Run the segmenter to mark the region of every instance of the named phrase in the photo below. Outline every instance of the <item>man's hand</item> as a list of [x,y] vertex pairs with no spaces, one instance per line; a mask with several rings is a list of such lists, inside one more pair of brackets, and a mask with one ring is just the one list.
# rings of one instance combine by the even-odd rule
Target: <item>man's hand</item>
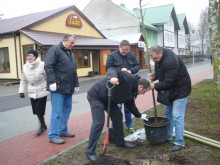
[[116,78],[114,77],[110,79],[110,83],[114,85],[118,85],[119,83],[119,82],[118,78]]
[[20,97],[21,98],[25,98],[25,97],[24,93],[19,93]]
[[122,68],[121,71],[127,71],[127,68]]
[[147,115],[146,114],[142,114],[141,117],[142,120],[148,121]]
[[155,78],[155,74],[153,73],[149,73],[148,76],[149,79],[152,80]]
[[131,71],[126,68],[122,68],[121,71],[125,71],[131,74]]
[[79,87],[75,87],[75,91],[79,91]]
[[51,91],[56,91],[57,89],[57,85],[58,84],[54,83],[49,86],[49,87]]

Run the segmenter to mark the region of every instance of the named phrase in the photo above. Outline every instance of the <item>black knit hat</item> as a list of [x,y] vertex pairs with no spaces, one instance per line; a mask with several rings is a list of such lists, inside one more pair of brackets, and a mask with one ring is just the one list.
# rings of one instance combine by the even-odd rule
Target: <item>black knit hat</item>
[[33,54],[37,59],[38,57],[38,52],[33,49],[29,49],[31,50],[28,50],[27,55],[29,54]]

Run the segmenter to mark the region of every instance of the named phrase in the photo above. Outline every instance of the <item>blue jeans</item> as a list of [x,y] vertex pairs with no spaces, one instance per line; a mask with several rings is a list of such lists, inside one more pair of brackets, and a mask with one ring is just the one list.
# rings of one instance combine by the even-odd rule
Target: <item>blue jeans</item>
[[176,145],[185,146],[184,139],[183,134],[184,136],[184,124],[185,110],[187,102],[188,97],[185,97],[185,98],[174,100],[172,104],[169,106],[165,106],[165,112],[166,116],[169,121],[168,135],[168,139],[172,139],[173,128],[175,127],[175,137],[174,144]]
[[[124,107],[125,121],[127,128],[132,128],[132,118],[131,113],[127,107],[125,105]],[[118,104],[118,106],[121,110],[122,108],[122,103]]]
[[48,134],[49,139],[58,138],[61,133],[67,133],[68,131],[67,125],[68,121],[72,108],[72,94],[67,94],[57,93],[51,92],[51,99],[52,109],[50,123],[50,129],[49,136]]

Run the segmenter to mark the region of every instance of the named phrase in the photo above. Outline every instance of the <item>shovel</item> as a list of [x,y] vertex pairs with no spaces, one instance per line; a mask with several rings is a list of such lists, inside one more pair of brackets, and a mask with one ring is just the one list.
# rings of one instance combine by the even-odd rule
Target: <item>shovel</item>
[[103,154],[104,156],[107,150],[107,146],[109,141],[109,120],[110,116],[109,115],[111,108],[111,91],[115,86],[114,84],[111,88],[108,83],[110,82],[108,80],[106,86],[108,90],[108,100],[107,115],[107,125],[105,137],[103,144]]

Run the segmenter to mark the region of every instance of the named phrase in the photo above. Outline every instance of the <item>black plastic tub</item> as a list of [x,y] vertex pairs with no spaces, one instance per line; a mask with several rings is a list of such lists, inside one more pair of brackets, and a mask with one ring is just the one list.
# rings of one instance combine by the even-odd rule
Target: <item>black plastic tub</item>
[[150,141],[148,142],[158,143],[165,142],[168,138],[168,127],[169,123],[167,119],[163,117],[157,117],[158,121],[159,122],[155,122],[155,117],[151,117],[147,119],[149,120],[148,121],[144,121],[144,124],[146,136],[146,140]]

